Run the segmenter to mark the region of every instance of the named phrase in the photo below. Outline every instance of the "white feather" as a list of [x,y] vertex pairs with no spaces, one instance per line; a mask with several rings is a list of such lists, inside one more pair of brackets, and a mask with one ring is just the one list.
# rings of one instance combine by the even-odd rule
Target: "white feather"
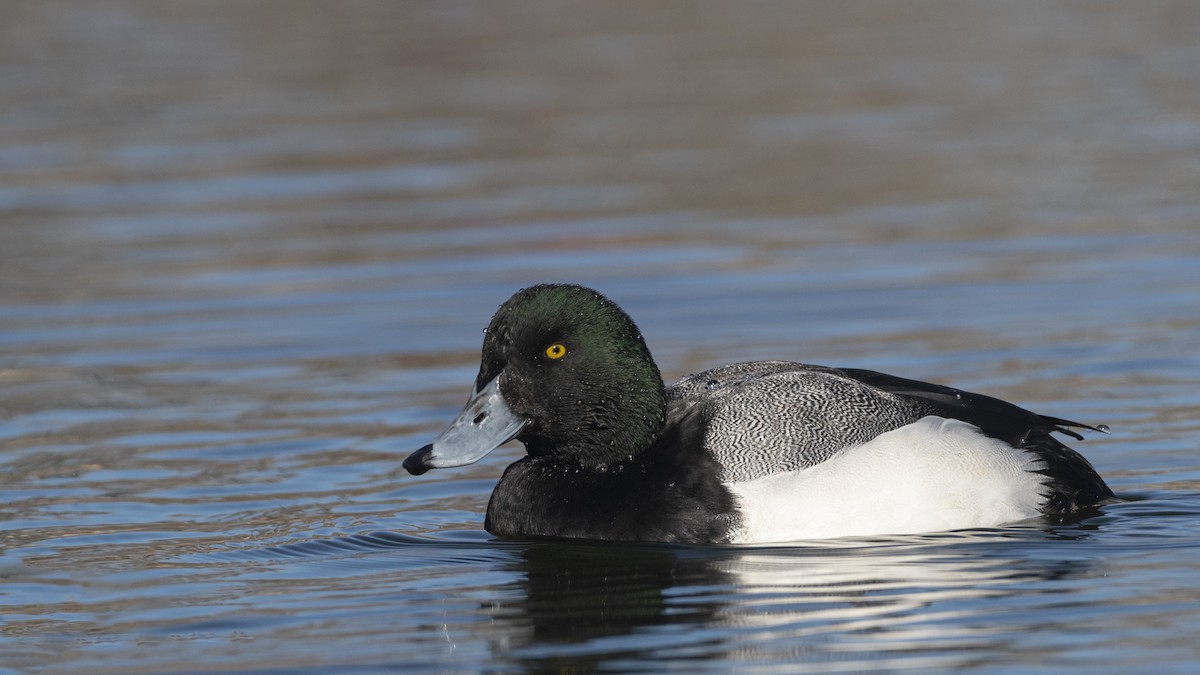
[[1043,466],[1032,454],[983,434],[977,427],[966,422],[930,416],[843,451],[817,466],[727,485],[739,501],[744,521],[732,540],[737,543],[759,543],[848,536],[915,533],[998,526],[1037,516],[1044,499],[1042,491],[1043,476],[1034,472]]

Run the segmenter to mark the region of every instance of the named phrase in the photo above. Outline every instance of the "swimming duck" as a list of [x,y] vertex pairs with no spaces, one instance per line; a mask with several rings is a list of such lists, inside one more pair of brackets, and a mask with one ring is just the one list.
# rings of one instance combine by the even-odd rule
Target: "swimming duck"
[[1088,461],[1051,435],[1054,431],[1083,440],[1072,428],[1106,430],[1035,413],[996,398],[866,370],[833,368],[782,361],[739,362],[689,376],[667,387],[635,323],[616,304],[594,290],[577,285],[545,284],[520,290],[501,306],[486,329],[480,369],[469,402],[448,430],[404,460],[410,474],[473,463],[514,437],[525,445],[527,455],[506,467],[486,508],[485,529],[500,537],[547,537],[691,543],[761,543],[860,535],[915,533],[998,526],[1042,515],[1062,515],[1115,497]]

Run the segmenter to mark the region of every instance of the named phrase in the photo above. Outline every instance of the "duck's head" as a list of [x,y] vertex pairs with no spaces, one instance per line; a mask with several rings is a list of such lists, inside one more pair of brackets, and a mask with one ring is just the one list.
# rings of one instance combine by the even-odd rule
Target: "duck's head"
[[501,306],[486,329],[480,368],[470,400],[450,427],[432,442],[409,456],[403,466],[415,476],[430,469],[466,465],[479,460],[496,447],[514,438],[524,443],[530,456],[553,455],[592,467],[620,462],[652,444],[664,424],[666,401],[662,378],[635,324],[618,306],[594,290],[575,285],[544,285],[522,289]]

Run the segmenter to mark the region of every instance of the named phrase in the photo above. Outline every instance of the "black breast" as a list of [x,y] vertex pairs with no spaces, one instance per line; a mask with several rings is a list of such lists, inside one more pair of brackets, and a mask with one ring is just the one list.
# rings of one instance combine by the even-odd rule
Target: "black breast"
[[733,497],[720,481],[721,467],[703,447],[703,423],[698,414],[676,415],[651,447],[624,462],[597,467],[587,466],[562,453],[521,459],[508,467],[495,489],[489,503],[485,528],[494,535],[508,537],[537,536],[618,541],[647,541],[675,543],[725,543],[739,522]]

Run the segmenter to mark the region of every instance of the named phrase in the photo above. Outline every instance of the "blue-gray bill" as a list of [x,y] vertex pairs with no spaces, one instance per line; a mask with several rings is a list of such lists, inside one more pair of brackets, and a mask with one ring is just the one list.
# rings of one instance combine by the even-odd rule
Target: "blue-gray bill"
[[526,419],[513,413],[499,389],[498,378],[494,378],[480,390],[474,392],[462,411],[450,426],[432,442],[413,453],[404,461],[403,466],[410,474],[419,475],[433,468],[455,467],[474,463],[499,446],[515,437],[526,423]]

